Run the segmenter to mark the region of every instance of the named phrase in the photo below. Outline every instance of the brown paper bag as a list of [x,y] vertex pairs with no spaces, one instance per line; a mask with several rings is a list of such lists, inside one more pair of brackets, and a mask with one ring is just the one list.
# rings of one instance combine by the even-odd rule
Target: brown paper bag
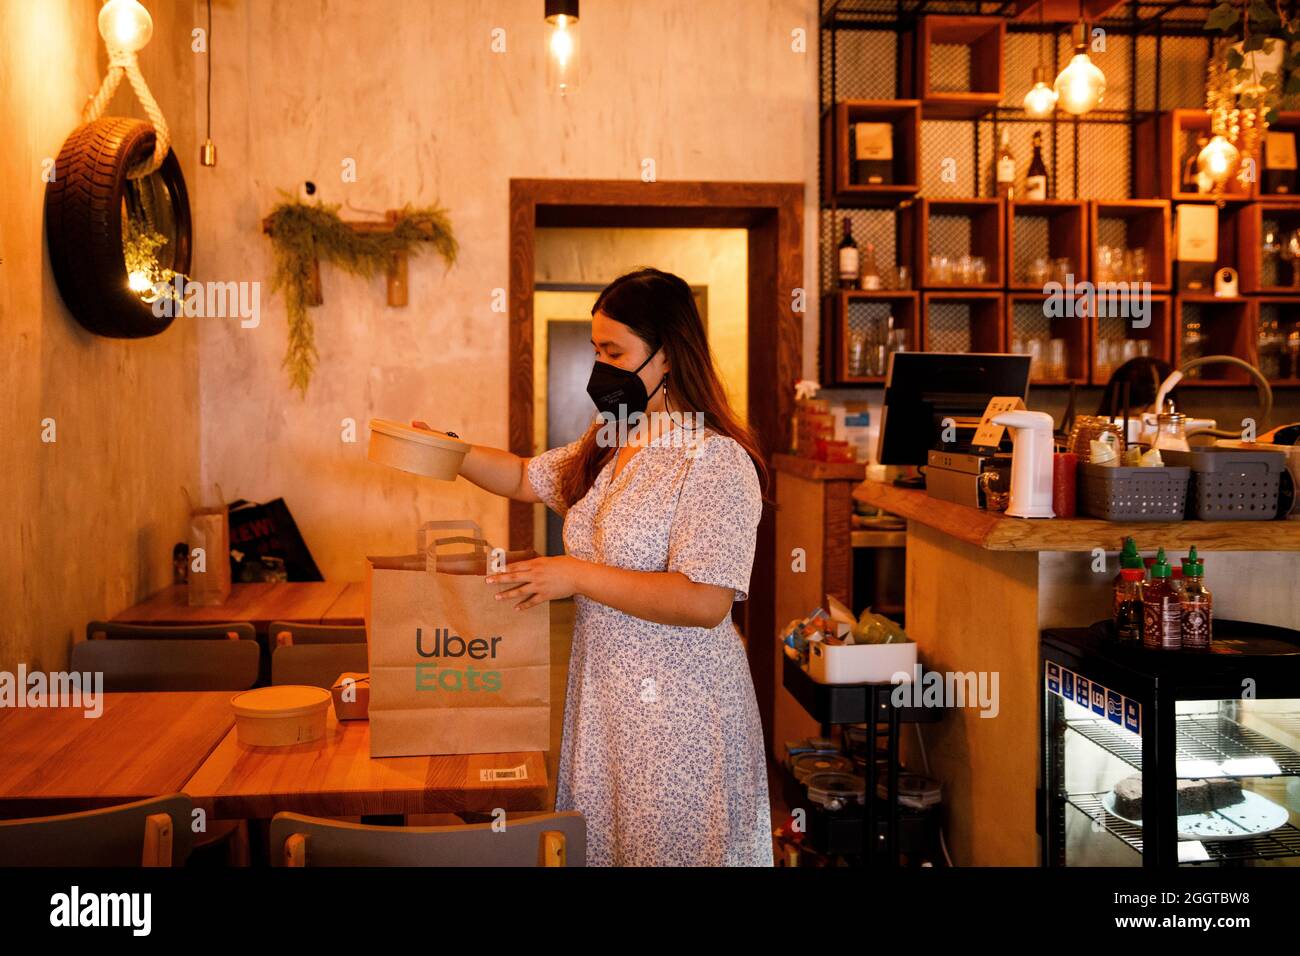
[[[188,606],[214,606],[224,604],[231,592],[231,576],[228,511],[225,505],[219,501],[216,506],[191,509],[187,540],[190,550],[190,567],[188,575]],[[196,570],[197,559],[193,549],[203,548],[203,561],[198,565],[203,570]]]
[[[371,682],[369,712],[372,757],[548,750],[549,743],[550,635],[548,603],[520,612],[513,610],[517,601],[495,601],[494,594],[504,588],[484,584],[492,552],[476,526],[469,522],[436,522],[421,528],[419,543],[428,547],[414,555],[367,558],[366,614]],[[469,530],[469,535],[428,539],[431,532],[456,529]],[[534,556],[532,552],[507,553],[506,561],[519,561]],[[469,545],[469,551],[449,552],[454,544]]]

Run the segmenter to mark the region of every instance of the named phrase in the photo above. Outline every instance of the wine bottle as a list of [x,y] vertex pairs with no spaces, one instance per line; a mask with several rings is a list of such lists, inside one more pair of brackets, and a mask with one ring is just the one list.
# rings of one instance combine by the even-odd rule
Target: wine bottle
[[859,274],[859,255],[857,245],[852,235],[851,221],[846,218],[843,223],[843,237],[839,245],[838,254],[838,272],[839,284],[841,288],[852,289],[856,287]]
[[1043,160],[1041,147],[1042,141],[1041,132],[1035,131],[1032,137],[1033,154],[1027,172],[1025,198],[1032,200],[1045,200],[1047,196],[1047,170]]
[[1001,133],[1001,142],[995,162],[996,193],[999,198],[1014,199],[1015,161],[1009,140],[1009,127],[1003,126]]

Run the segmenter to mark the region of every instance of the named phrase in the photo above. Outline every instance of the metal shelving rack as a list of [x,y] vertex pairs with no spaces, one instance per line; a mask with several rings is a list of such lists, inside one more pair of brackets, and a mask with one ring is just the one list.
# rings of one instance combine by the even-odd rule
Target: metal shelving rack
[[[931,190],[923,165],[919,195],[937,199],[979,198],[993,194],[990,171],[985,168],[1005,124],[1027,141],[1029,125],[1049,131],[1049,198],[1125,201],[1137,197],[1136,169],[1151,157],[1139,154],[1139,127],[1170,109],[1204,107],[1204,69],[1216,37],[1202,28],[1214,0],[1179,2],[1136,0],[1086,20],[1090,27],[1101,27],[1112,44],[1107,67],[1110,104],[1077,118],[1058,112],[1048,119],[1031,119],[1019,106],[1031,70],[1021,62],[1008,72],[1002,102],[969,118],[923,119],[922,127],[934,125],[934,134],[974,159],[969,173],[961,178],[970,189]],[[923,16],[936,15],[1005,19],[1009,48],[1013,37],[1051,37],[1051,57],[1044,62],[1054,76],[1069,58],[1071,22],[1041,22],[1037,16],[1012,19],[1035,5],[1024,0],[955,2],[951,0],[824,0],[819,27],[819,76],[821,121],[830,123],[833,144],[839,133],[835,104],[847,99],[891,100],[913,96],[914,85],[907,48]],[[833,190],[827,193],[825,156],[819,158],[819,280],[823,309],[836,291],[834,261],[843,216],[853,219],[855,236],[871,231],[883,236],[879,250],[901,262],[897,216],[912,200],[902,197],[891,211],[842,205]],[[832,321],[823,314],[823,355],[825,363]],[[880,223],[880,215],[895,215],[894,239]],[[832,387],[849,383],[823,373]],[[921,289],[921,276],[913,276],[912,289]],[[869,37],[871,56],[861,54]],[[1170,317],[1176,332],[1179,316]]]

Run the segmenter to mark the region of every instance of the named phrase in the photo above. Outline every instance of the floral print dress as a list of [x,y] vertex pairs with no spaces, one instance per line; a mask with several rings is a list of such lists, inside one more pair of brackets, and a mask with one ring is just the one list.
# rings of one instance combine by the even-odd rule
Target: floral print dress
[[[773,862],[767,774],[759,714],[744,647],[730,615],[714,628],[665,625],[644,620],[578,595],[558,774],[556,810],[579,809],[586,819],[588,865],[770,866]],[[634,454],[613,478],[614,459],[607,463],[586,495],[566,511],[558,492],[561,469],[579,443],[553,449],[531,460],[526,475],[544,504],[563,515],[566,553],[580,559],[641,571],[678,571],[693,581],[733,588],[737,600],[746,599],[762,502],[755,467],[742,447],[732,439],[690,424],[668,431]]]

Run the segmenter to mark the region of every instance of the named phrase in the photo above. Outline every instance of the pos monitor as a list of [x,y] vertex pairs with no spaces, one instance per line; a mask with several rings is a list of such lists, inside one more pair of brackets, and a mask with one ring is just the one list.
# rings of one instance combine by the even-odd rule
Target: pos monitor
[[897,352],[891,354],[886,380],[877,460],[883,464],[925,466],[929,451],[939,446],[944,419],[952,419],[958,428],[956,441],[945,446],[954,451],[966,450],[990,399],[998,396],[1026,398],[1031,356],[1014,354]]

